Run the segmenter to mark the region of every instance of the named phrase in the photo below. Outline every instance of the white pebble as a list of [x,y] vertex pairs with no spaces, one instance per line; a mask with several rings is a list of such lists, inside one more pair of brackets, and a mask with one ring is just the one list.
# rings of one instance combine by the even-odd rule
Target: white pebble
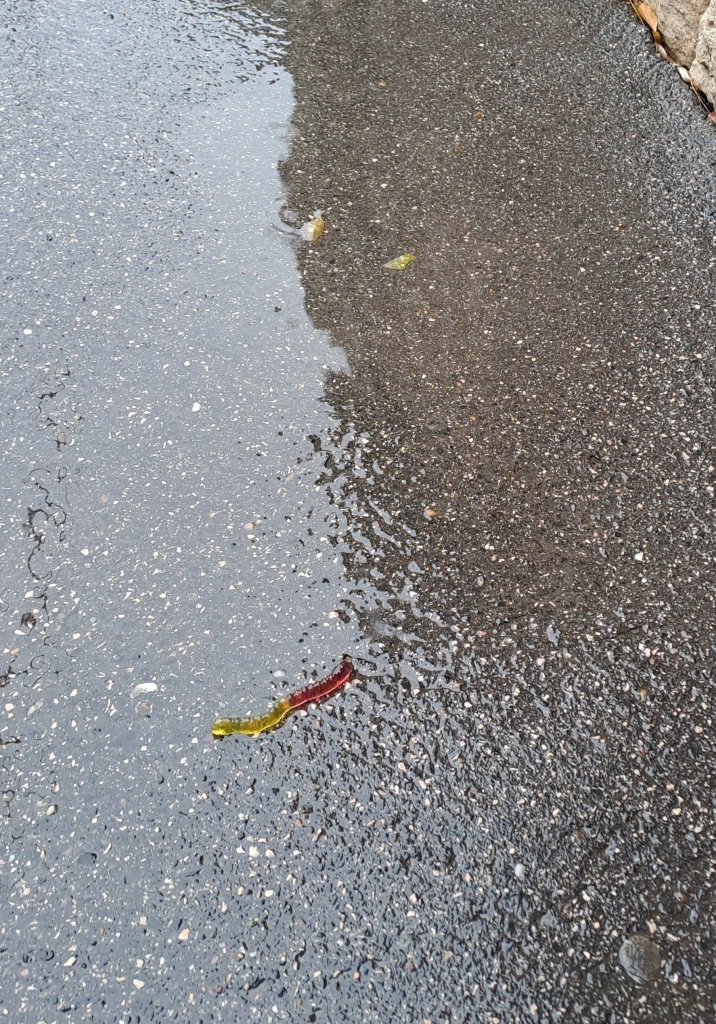
[[192,406],[192,412],[196,412],[200,411],[202,405],[198,402],[194,402]]
[[515,864],[514,871],[515,875],[519,880],[524,879],[525,875],[525,867],[522,863]]
[[139,684],[132,689],[130,696],[134,697],[141,694],[151,693],[157,690],[157,684],[153,682],[145,682]]

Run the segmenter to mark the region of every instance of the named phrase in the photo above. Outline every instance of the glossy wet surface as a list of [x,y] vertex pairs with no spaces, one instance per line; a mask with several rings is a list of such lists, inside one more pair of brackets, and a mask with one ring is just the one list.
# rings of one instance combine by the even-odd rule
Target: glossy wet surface
[[[2,11],[3,157],[2,511],[0,515],[3,822],[0,873],[0,1010],[11,1021],[495,1021],[710,1021],[716,1013],[713,876],[713,214],[713,132],[621,6],[600,13],[560,3],[530,10],[433,2],[308,4],[148,3],[117,10],[66,2],[9,2]],[[278,698],[326,675],[347,654],[359,672],[350,688],[265,735],[211,740],[215,716],[262,716]],[[297,232],[320,208],[327,228],[312,247]],[[406,252],[416,257],[403,273],[382,264]],[[634,931],[640,966],[619,952]]]

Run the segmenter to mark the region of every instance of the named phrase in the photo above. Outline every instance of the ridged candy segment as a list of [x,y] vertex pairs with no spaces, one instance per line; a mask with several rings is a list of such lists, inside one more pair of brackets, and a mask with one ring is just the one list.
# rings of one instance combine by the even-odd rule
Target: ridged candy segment
[[288,699],[282,697],[267,714],[261,717],[250,719],[231,718],[217,719],[212,725],[212,736],[217,737],[222,737],[233,734],[256,735],[278,727],[284,720],[292,709]]
[[315,703],[323,700],[349,682],[353,673],[353,669],[351,663],[345,659],[332,674],[325,679],[313,685],[307,687],[288,697],[291,710],[295,710],[310,703]]

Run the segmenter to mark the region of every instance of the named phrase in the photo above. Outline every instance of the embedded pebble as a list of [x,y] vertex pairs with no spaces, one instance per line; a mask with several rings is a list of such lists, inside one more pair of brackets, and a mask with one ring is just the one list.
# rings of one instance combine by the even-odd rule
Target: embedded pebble
[[152,682],[143,682],[134,687],[130,693],[130,697],[134,697],[143,694],[155,692],[158,688],[156,683]]
[[629,976],[634,980],[640,982],[653,981],[658,977],[661,967],[661,958],[659,949],[646,936],[636,933],[624,940],[619,951],[619,961]]

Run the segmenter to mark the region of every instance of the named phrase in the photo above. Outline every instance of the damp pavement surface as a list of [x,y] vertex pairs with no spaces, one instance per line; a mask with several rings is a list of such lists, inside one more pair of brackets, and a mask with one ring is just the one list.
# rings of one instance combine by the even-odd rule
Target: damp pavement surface
[[[467,1024],[715,1021],[714,708],[714,130],[624,4],[331,0],[253,5],[212,0],[143,0],[110,9],[96,0],[7,0],[0,13],[2,335],[0,341],[0,649],[2,808],[0,839],[0,1016],[16,1024],[281,1021]],[[280,697],[323,677],[347,655],[357,671],[348,689],[261,737],[210,738],[215,716],[263,714]],[[313,246],[301,241],[298,229],[321,208],[327,229]],[[405,252],[416,257],[402,274],[382,266]]]

